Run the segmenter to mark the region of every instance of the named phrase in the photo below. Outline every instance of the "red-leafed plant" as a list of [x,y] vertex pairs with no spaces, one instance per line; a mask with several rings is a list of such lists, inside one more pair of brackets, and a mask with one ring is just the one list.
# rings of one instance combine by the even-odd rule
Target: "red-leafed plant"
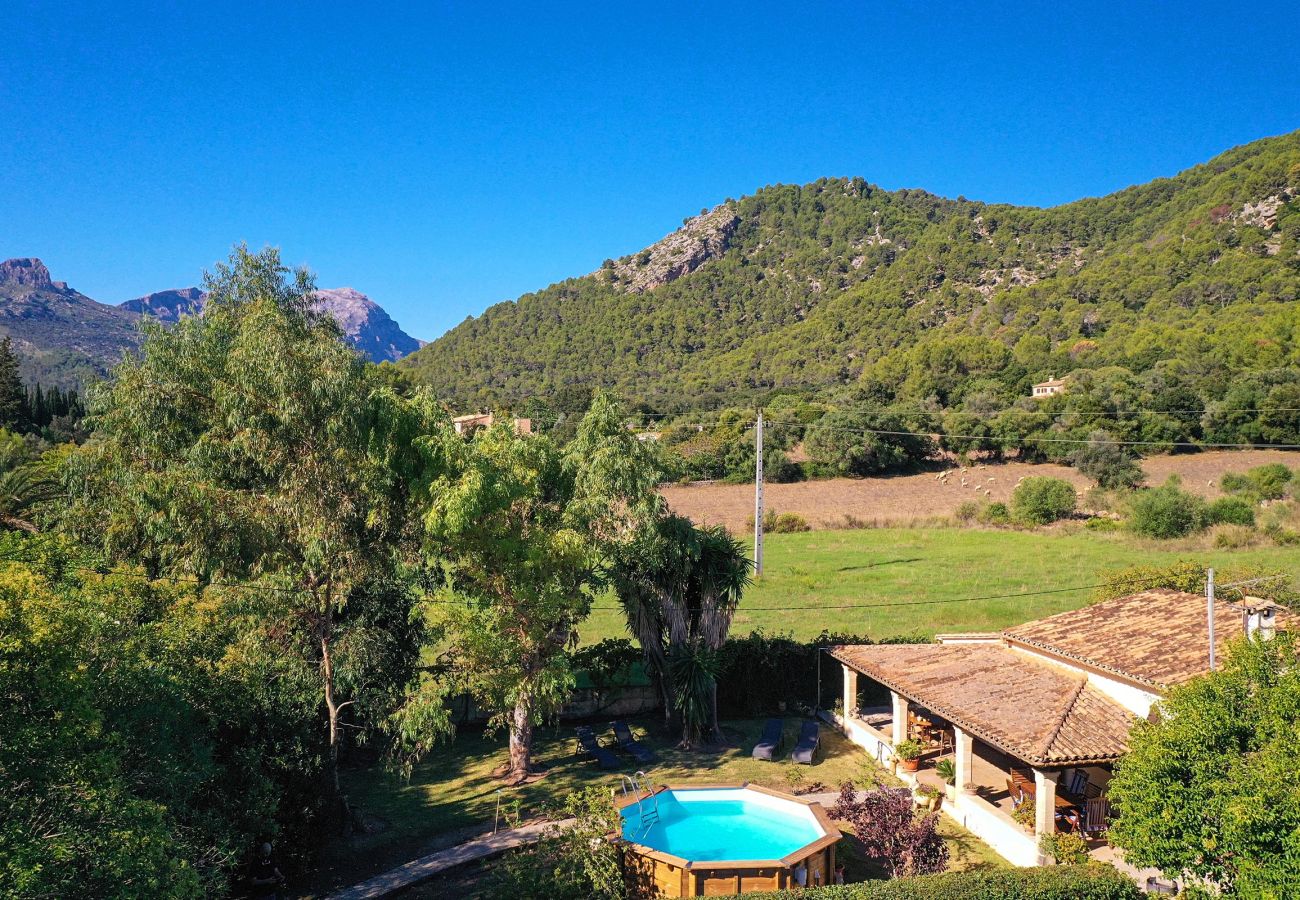
[[881,788],[858,795],[851,783],[842,785],[840,797],[829,811],[832,818],[849,823],[861,844],[865,854],[894,877],[940,873],[946,869],[949,861],[949,850],[937,830],[938,811],[921,816],[915,812],[911,792],[902,788]]

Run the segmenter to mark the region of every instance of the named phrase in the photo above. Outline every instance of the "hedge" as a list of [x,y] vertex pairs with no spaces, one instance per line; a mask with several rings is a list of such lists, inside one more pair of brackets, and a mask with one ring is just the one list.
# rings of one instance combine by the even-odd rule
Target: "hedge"
[[883,881],[869,881],[851,885],[814,888],[747,895],[768,900],[1135,900],[1144,896],[1133,881],[1110,866],[1095,863],[1089,865],[949,873]]

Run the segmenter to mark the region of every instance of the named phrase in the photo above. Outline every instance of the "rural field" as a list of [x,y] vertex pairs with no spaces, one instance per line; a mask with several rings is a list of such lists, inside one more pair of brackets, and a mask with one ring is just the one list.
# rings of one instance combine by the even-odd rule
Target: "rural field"
[[[1030,476],[1049,476],[1068,480],[1083,492],[1092,483],[1075,469],[1064,465],[1008,462],[967,468],[963,487],[961,470],[953,470],[946,479],[937,478],[938,472],[858,479],[845,478],[765,485],[765,505],[769,511],[800,514],[813,529],[844,527],[855,522],[864,525],[903,525],[951,515],[963,501],[1007,501],[1020,478]],[[1184,488],[1211,499],[1221,495],[1218,485],[1224,472],[1238,472],[1276,461],[1293,468],[1300,466],[1300,452],[1275,450],[1242,450],[1153,456],[1141,461],[1148,484],[1159,485],[1174,473],[1182,479]],[[712,484],[668,485],[661,490],[673,509],[700,524],[722,524],[737,533],[752,526],[754,499],[752,484]]]
[[[881,637],[914,635],[924,639],[941,632],[994,629],[1081,606],[1088,601],[1101,573],[1137,565],[1167,565],[1183,560],[1219,567],[1260,567],[1300,575],[1300,556],[1295,547],[1263,547],[1235,550],[1213,549],[1206,535],[1175,541],[1153,541],[1118,532],[1099,533],[1073,524],[1032,531],[964,528],[879,528],[770,535],[766,537],[765,572],[746,592],[731,633],[744,634],[757,629],[810,638],[824,630]],[[608,595],[599,599],[580,633],[584,643],[626,634],[621,612]],[[1001,595],[1049,590],[1062,592],[1007,598]]]

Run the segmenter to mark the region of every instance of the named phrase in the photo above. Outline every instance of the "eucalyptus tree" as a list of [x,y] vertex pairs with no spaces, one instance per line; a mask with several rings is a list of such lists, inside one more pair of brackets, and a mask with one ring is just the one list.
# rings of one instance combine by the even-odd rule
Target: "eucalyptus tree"
[[621,424],[615,403],[598,396],[569,444],[562,449],[546,435],[522,436],[504,422],[465,438],[444,427],[429,438],[430,452],[443,468],[430,482],[425,524],[426,550],[444,577],[437,600],[446,613],[450,643],[448,655],[464,686],[492,713],[491,725],[509,730],[509,780],[520,781],[529,775],[534,728],[566,703],[573,682],[565,652],[603,583],[603,574],[615,549],[636,532],[637,524],[654,516],[662,503],[655,490],[657,474],[651,455]]
[[668,515],[653,522],[626,546],[616,570],[615,585],[630,630],[642,648],[647,669],[665,701],[666,717],[676,713],[682,728],[682,744],[685,748],[697,743],[706,731],[716,743],[722,740],[716,700],[718,652],[728,637],[730,626],[750,578],[751,563],[740,544],[721,526],[698,528],[682,516]]
[[317,681],[323,712],[332,789],[338,792],[338,757],[346,723],[361,737],[381,727],[394,731],[401,749],[418,754],[445,722],[436,688],[417,672],[421,625],[410,575],[415,558],[413,498],[430,465],[418,439],[444,418],[425,395],[398,396],[363,358],[344,345],[335,322],[312,309],[314,282],[305,269],[290,273],[273,248],[254,254],[241,245],[205,279],[208,299],[204,315],[185,318],[170,329],[146,322],[140,355],[126,359],[90,398],[96,438],[72,458],[67,475],[70,500],[63,527],[101,548],[108,559],[140,563],[150,575],[245,584],[255,590],[265,644],[299,659]]

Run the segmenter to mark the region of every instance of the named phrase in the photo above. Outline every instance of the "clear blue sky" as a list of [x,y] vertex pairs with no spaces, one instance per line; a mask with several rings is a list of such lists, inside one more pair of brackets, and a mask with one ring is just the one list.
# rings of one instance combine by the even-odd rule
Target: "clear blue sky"
[[352,285],[381,302],[408,331],[427,340],[481,309],[640,248],[676,227],[684,216],[768,184],[856,174],[889,188],[921,187],[946,195],[1047,206],[1175,173],[1233,145],[1300,127],[1300,5],[1288,3],[939,4],[818,2],[525,4],[207,3],[11,3],[0,58],[0,256],[40,255],[55,275],[98,300],[116,302],[150,291],[191,284],[236,241],[280,246],[287,261],[312,267],[324,287]]

